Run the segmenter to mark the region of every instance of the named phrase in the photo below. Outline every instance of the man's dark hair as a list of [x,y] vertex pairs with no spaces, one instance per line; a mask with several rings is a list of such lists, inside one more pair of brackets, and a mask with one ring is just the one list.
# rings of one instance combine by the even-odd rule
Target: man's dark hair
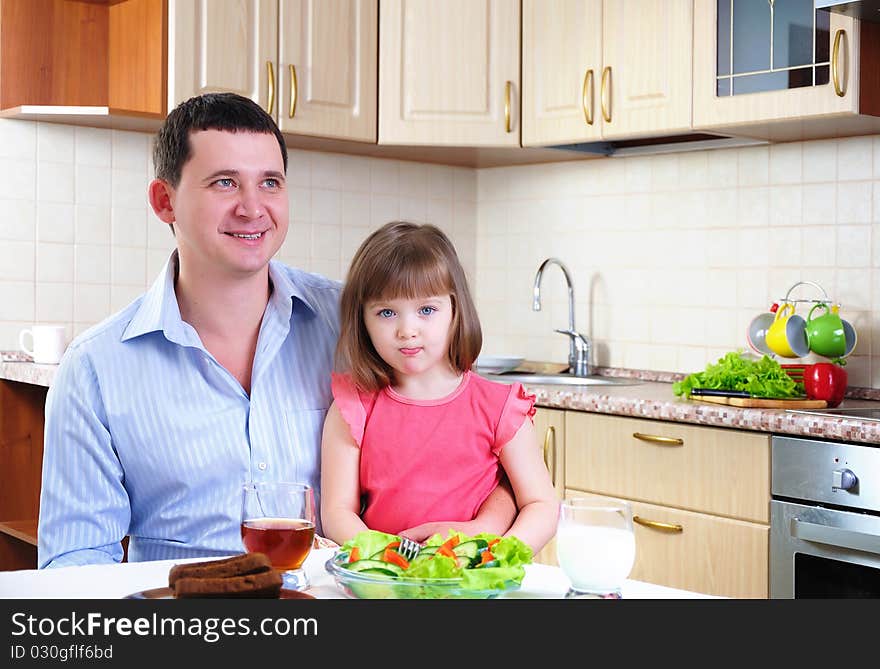
[[285,174],[288,166],[288,156],[284,138],[274,120],[254,101],[234,93],[211,93],[191,98],[181,103],[169,113],[155,139],[153,150],[155,176],[175,187],[179,184],[183,167],[191,156],[190,134],[197,131],[216,130],[235,132],[272,133],[277,139],[283,160]]

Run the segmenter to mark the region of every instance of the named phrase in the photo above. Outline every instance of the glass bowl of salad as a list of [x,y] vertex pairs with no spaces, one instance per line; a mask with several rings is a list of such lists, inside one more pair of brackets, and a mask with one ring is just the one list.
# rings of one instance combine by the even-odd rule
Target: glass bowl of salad
[[498,597],[519,588],[524,574],[524,565],[531,562],[532,550],[515,537],[502,537],[486,534],[471,537],[453,531],[445,538],[438,535],[430,538],[415,558],[407,561],[395,550],[400,539],[394,535],[368,530],[343,545],[325,566],[343,592],[349,597],[363,599],[485,599]]

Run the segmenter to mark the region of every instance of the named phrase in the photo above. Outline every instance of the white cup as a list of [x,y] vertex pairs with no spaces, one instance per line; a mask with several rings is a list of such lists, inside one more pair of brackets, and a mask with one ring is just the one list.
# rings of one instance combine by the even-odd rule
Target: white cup
[[[67,344],[66,327],[61,325],[35,325],[31,328],[20,331],[19,343],[22,350],[33,357],[35,363],[46,364],[58,364],[64,354]],[[26,340],[29,336],[33,345],[32,349],[26,345]]]

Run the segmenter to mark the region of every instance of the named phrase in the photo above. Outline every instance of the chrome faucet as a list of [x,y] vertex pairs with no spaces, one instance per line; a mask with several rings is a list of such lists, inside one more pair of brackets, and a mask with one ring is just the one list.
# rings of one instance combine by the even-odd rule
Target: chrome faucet
[[590,356],[592,346],[589,338],[577,332],[575,328],[574,294],[571,276],[565,264],[556,258],[548,258],[542,262],[537,271],[534,282],[533,293],[533,311],[541,311],[541,285],[544,269],[550,264],[557,264],[562,271],[567,285],[568,295],[569,321],[568,329],[555,329],[559,333],[568,336],[570,340],[569,361],[569,373],[575,376],[584,377],[591,375]]

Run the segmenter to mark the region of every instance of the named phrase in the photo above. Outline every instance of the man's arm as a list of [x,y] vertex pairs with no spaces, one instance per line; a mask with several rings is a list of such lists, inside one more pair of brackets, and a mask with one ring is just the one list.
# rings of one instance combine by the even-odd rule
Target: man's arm
[[124,471],[114,451],[95,372],[81,351],[70,350],[62,362],[47,396],[38,541],[38,564],[39,568],[97,563],[122,562],[123,552],[120,542],[128,530],[130,518],[129,498],[123,485]]

